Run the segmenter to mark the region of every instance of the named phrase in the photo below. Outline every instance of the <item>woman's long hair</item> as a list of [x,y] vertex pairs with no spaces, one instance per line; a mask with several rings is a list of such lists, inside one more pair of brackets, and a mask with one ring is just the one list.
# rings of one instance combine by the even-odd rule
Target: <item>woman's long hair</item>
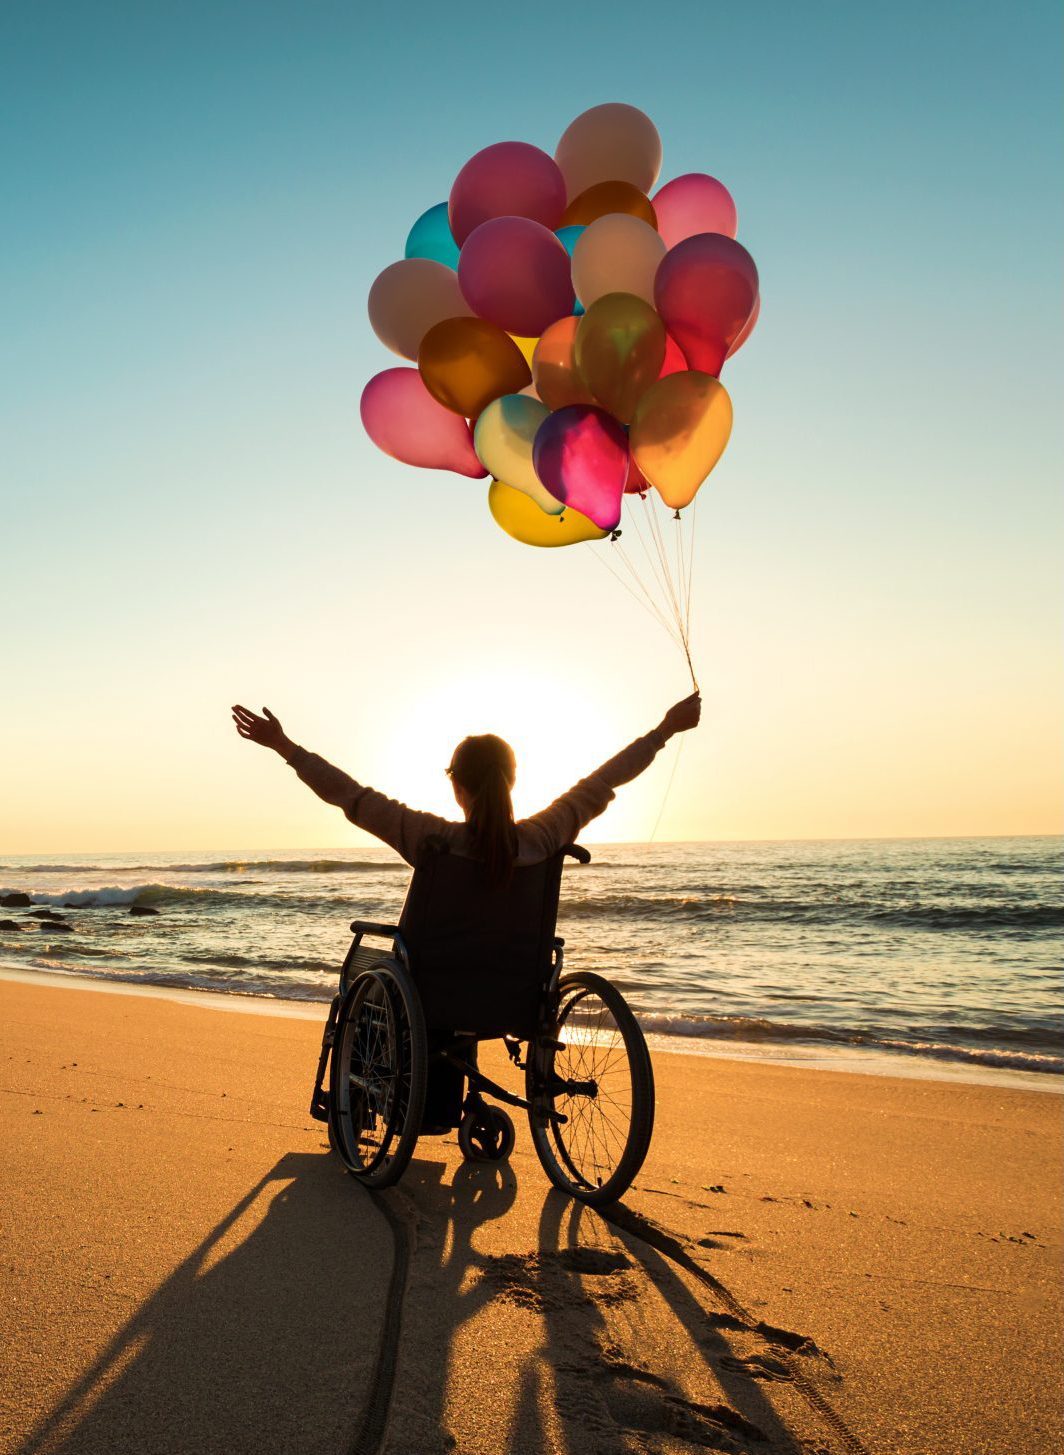
[[511,793],[516,774],[516,760],[511,746],[495,735],[486,734],[466,737],[455,750],[448,773],[472,798],[467,820],[474,854],[484,865],[488,883],[493,887],[503,887],[511,877],[516,851],[516,840]]

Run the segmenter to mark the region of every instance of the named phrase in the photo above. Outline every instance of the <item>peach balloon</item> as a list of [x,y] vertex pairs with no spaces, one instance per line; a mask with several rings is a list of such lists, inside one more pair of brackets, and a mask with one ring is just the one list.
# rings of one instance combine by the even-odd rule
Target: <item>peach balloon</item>
[[612,213],[622,213],[638,217],[656,229],[657,223],[655,209],[644,193],[629,183],[621,181],[609,181],[596,184],[580,194],[570,202],[563,216],[561,226],[588,225],[600,217]]
[[471,315],[472,311],[461,291],[455,271],[441,263],[430,259],[410,258],[395,263],[384,269],[371,286],[368,301],[369,320],[378,338],[392,351],[408,359],[416,359],[422,339],[431,327],[445,319]]
[[657,180],[662,158],[661,139],[652,121],[639,109],[623,103],[606,103],[589,109],[577,117],[564,132],[556,148],[555,159],[564,177],[570,200],[598,182],[625,181],[647,194]]
[[646,222],[637,217],[617,213],[602,217],[588,225],[575,243],[572,260],[572,275],[575,292],[586,309],[599,298],[610,293],[632,294],[652,304],[657,271],[666,253],[666,246],[659,234]]
[[689,504],[727,446],[732,424],[732,405],[726,390],[715,377],[705,373],[689,371],[660,378],[643,396],[636,409],[629,437],[630,451],[639,469],[671,509],[680,509]]

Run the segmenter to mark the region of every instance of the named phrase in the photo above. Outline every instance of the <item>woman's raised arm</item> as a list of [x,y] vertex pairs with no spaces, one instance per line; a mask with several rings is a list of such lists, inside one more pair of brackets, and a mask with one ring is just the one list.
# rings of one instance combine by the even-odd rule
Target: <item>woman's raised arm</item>
[[446,832],[454,826],[438,816],[414,810],[357,781],[316,754],[311,753],[287,738],[278,719],[265,707],[262,717],[237,704],[232,709],[233,718],[240,736],[276,751],[318,797],[343,811],[348,820],[393,848],[410,864],[416,864],[422,844],[427,836]]

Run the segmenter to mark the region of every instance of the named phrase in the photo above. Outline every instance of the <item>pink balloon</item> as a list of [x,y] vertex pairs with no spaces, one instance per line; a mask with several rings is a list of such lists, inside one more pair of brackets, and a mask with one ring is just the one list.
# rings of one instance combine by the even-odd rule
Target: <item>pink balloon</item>
[[667,252],[655,277],[655,305],[669,333],[681,347],[691,369],[717,376],[732,344],[737,340],[755,305],[759,289],[757,269],[750,254],[739,243],[721,234],[711,233],[689,237]]
[[363,426],[372,440],[383,452],[404,463],[421,467],[448,470],[473,478],[483,478],[487,473],[475,454],[470,428],[463,418],[444,407],[429,393],[416,368],[395,367],[382,372],[368,382],[362,394],[360,409]]
[[665,354],[659,378],[663,378],[670,374],[687,371],[689,366],[683,352],[675,341],[670,335],[666,334],[666,343]]
[[629,456],[626,431],[612,416],[596,406],[574,405],[551,413],[538,428],[533,444],[533,466],[540,481],[554,497],[591,519],[600,529],[611,530],[617,525],[621,514],[621,504],[629,471]]
[[524,217],[507,216],[483,222],[465,241],[459,258],[458,279],[462,294],[474,312],[512,334],[527,338],[538,338],[553,321],[572,313],[575,297],[571,279],[569,255],[561,241],[546,226]]
[[656,193],[653,202],[658,221],[658,230],[669,249],[690,236],[705,233],[718,233],[734,239],[737,233],[737,210],[733,199],[724,185],[714,178],[704,174],[690,173],[671,180]]
[[459,246],[484,221],[505,216],[518,216],[532,219],[552,231],[559,226],[566,204],[566,184],[555,160],[537,147],[521,142],[502,142],[483,149],[462,167],[451,189],[448,212],[451,231]]
[[761,305],[761,297],[759,293],[754,307],[746,323],[734,342],[729,348],[727,358],[732,357],[743,345],[749,337],[753,330],[759,317]]

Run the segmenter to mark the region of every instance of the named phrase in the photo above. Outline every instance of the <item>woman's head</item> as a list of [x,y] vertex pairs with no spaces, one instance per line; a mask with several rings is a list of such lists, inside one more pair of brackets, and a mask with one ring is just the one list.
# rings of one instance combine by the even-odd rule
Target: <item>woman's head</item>
[[515,854],[514,825],[511,792],[516,777],[516,762],[512,747],[493,733],[467,737],[455,749],[448,771],[457,800],[465,815],[471,832],[475,854],[485,865],[489,882],[500,885],[509,879]]

